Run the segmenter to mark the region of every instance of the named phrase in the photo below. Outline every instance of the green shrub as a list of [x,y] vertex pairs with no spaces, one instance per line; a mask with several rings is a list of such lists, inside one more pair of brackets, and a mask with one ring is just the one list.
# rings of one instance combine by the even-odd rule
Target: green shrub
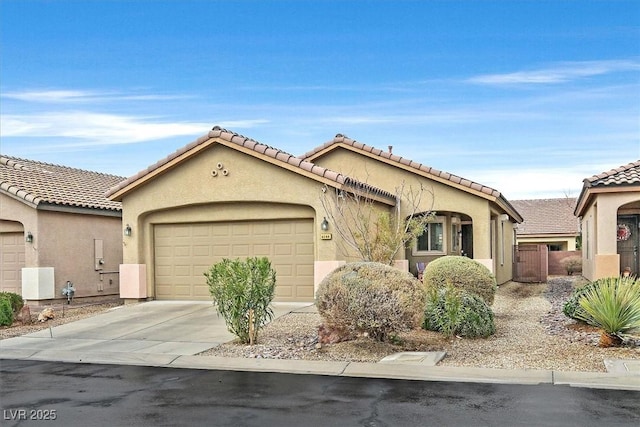
[[379,341],[387,341],[399,332],[419,328],[423,314],[425,295],[420,282],[407,272],[380,263],[368,262],[357,262],[341,266],[328,275],[320,284],[316,296],[316,304],[326,327],[350,337],[364,333]]
[[580,319],[603,330],[606,334],[620,337],[625,334],[632,333],[640,333],[640,281],[630,277],[611,277],[597,280],[597,285],[584,292],[579,301],[581,310],[577,310],[575,315]]
[[214,306],[223,317],[229,331],[238,337],[242,343],[255,344],[259,329],[274,317],[270,305],[275,295],[276,274],[267,258],[248,258],[243,261],[226,259],[212,266],[205,274]]
[[455,335],[472,338],[481,337],[487,337],[495,333],[494,315],[491,309],[481,297],[448,285],[442,288],[431,288],[428,292],[423,325],[424,329],[441,332],[446,336],[450,337]]
[[15,314],[19,313],[22,308],[24,304],[23,298],[18,294],[10,292],[0,292],[0,299],[8,299],[10,303],[13,313]]
[[563,313],[568,317],[572,318],[576,320],[581,320],[576,314],[576,312],[581,310],[580,306],[579,301],[586,293],[599,286],[600,281],[596,280],[598,281],[591,282],[579,288],[575,289],[569,299],[564,303],[563,308]]
[[0,326],[12,326],[14,318],[14,314],[9,299],[4,297],[0,299]]
[[451,285],[472,294],[478,295],[489,305],[493,304],[495,293],[497,289],[495,277],[491,273],[484,265],[472,259],[461,256],[444,256],[429,263],[425,269],[423,276],[423,280],[427,290],[434,288],[439,289]]

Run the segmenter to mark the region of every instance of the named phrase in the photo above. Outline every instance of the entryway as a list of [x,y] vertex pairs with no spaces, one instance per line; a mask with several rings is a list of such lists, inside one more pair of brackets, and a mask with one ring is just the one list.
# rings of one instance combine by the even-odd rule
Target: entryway
[[639,255],[640,235],[639,231],[640,215],[626,215],[622,216],[618,216],[617,227],[617,252],[620,256],[620,271],[624,271],[627,267],[631,270],[631,274],[636,276],[640,273],[639,268],[640,262]]

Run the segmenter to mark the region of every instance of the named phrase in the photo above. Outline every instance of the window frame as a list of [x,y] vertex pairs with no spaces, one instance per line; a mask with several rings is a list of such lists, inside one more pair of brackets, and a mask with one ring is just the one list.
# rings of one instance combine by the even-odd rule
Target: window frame
[[[435,220],[430,222],[426,224],[428,232],[431,232],[430,228],[434,225],[439,224],[441,225],[442,235],[442,250],[418,250],[418,238],[423,235],[417,236],[412,247],[412,255],[416,256],[433,255],[441,255],[446,254],[447,246],[447,238],[446,221],[446,217],[442,216],[436,216]],[[430,247],[431,245],[431,238],[430,235],[428,241]]]

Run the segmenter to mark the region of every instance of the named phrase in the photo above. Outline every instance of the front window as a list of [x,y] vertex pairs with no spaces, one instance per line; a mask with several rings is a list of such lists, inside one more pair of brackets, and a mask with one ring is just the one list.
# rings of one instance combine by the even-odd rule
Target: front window
[[417,237],[414,252],[416,254],[421,254],[429,252],[437,252],[441,253],[444,252],[444,220],[437,219],[436,222],[429,223],[426,225],[424,233]]

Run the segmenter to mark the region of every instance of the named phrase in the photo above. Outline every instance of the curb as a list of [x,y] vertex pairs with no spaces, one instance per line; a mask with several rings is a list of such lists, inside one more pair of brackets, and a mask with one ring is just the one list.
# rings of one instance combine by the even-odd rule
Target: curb
[[34,360],[71,363],[110,364],[209,370],[222,370],[347,377],[429,381],[467,382],[480,383],[523,385],[534,385],[547,384],[572,387],[640,391],[640,375],[629,373],[574,372],[545,370],[478,368],[438,366],[418,366],[414,364],[310,361],[304,360],[230,358],[210,356],[169,355],[108,352],[100,353],[69,351],[32,351],[5,349],[0,354],[0,359]]

